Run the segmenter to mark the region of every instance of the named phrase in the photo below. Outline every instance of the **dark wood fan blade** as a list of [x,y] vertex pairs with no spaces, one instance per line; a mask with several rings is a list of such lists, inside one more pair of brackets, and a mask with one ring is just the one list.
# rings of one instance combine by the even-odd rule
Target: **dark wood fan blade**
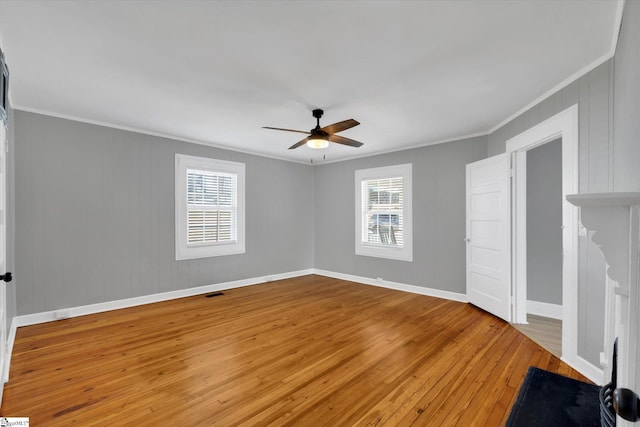
[[329,134],[332,134],[343,131],[356,126],[360,124],[359,122],[353,119],[349,119],[343,121],[332,124],[321,128],[321,130]]
[[294,149],[299,147],[303,145],[307,142],[310,137],[307,137],[303,139],[290,147],[288,148],[290,149]]
[[352,139],[347,138],[337,135],[329,135],[328,139],[332,142],[350,146],[355,147],[359,147],[363,145],[363,143]]
[[307,134],[309,134],[309,132],[307,131],[296,130],[290,129],[281,128],[271,127],[263,127],[261,128],[267,129],[284,131],[300,133]]

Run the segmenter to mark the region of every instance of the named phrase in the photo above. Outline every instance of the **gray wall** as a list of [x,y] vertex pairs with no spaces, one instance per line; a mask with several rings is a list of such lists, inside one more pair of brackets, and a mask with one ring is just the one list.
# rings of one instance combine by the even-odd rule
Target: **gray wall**
[[[18,139],[15,156],[16,264],[17,314],[21,315],[151,294],[235,280],[304,269],[313,267],[313,234],[310,222],[313,215],[313,169],[308,166],[30,113],[16,110],[14,117],[15,133]],[[174,153],[181,153],[246,163],[246,254],[175,262],[174,240]]]
[[527,294],[527,300],[562,305],[562,149],[561,140],[556,140],[527,151]]
[[624,7],[623,21],[615,58],[615,89],[614,104],[615,114],[614,119],[615,147],[613,159],[614,167],[614,191],[640,191],[640,53],[640,1],[626,1]]
[[[465,164],[487,157],[487,147],[486,136],[337,163],[315,166],[316,217],[315,222],[315,268],[371,278],[381,277],[385,280],[466,294],[465,275]],[[413,163],[413,262],[398,261],[355,255],[355,170],[400,164]]]
[[[530,109],[489,135],[489,154],[494,155],[505,151],[507,140],[576,103],[579,107],[579,189],[581,193],[610,191],[613,187],[613,59],[600,66]],[[604,314],[605,264],[601,253],[589,236],[579,238],[578,317],[578,355],[599,367],[599,354],[603,349],[604,325]]]

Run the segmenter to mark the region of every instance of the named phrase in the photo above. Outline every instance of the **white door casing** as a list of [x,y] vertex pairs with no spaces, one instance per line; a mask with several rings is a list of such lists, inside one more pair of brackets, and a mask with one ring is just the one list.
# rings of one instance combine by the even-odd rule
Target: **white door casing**
[[[5,274],[6,270],[6,175],[6,158],[7,136],[7,130],[4,123],[0,122],[0,274]],[[7,365],[6,361],[7,353],[6,318],[6,283],[0,280],[0,373],[2,381],[0,384],[0,403],[2,396],[2,386],[8,379],[8,372],[5,372]]]
[[562,139],[562,193],[563,197],[562,214],[563,269],[562,340],[562,360],[595,382],[601,382],[602,370],[577,355],[578,303],[578,209],[565,201],[566,195],[578,193],[578,148],[579,144],[578,125],[578,105],[576,104],[506,141],[506,153],[513,157],[514,172],[512,197],[513,203],[513,238],[512,242],[514,313],[514,323],[526,323],[527,308],[526,289],[526,151],[560,138]]
[[466,259],[467,297],[469,302],[507,321],[511,321],[511,276],[510,173],[510,160],[508,155],[504,153],[466,165]]

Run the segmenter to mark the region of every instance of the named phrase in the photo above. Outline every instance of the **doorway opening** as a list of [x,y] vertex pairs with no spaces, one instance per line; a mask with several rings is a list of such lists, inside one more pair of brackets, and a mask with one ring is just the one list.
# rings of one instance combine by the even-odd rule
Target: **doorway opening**
[[[550,329],[561,328],[561,359],[573,366],[580,365],[577,355],[577,334],[578,212],[566,199],[567,194],[578,193],[578,106],[575,105],[507,141],[506,152],[510,155],[513,172],[512,200],[512,292],[514,298],[513,315],[514,323],[528,325],[528,312],[559,319],[562,323]],[[557,162],[558,150],[560,154],[560,184],[560,205],[548,201],[558,195],[547,188],[540,194],[533,194],[533,201],[529,198],[528,179],[544,181],[551,177],[528,176],[527,170],[541,167],[528,164],[527,158],[548,157],[549,153]],[[553,254],[541,255],[541,251],[558,251],[557,255]],[[541,218],[552,224],[536,224]],[[542,234],[548,234],[544,243],[539,241]],[[550,283],[538,284],[546,280],[552,280],[556,285]],[[555,214],[548,217],[549,210],[554,210]],[[544,188],[555,184],[544,183]],[[559,214],[561,223],[557,224]]]
[[517,328],[540,345],[558,357],[562,356],[562,139],[556,139],[526,152],[526,226],[527,254],[526,258],[527,294],[527,324]]

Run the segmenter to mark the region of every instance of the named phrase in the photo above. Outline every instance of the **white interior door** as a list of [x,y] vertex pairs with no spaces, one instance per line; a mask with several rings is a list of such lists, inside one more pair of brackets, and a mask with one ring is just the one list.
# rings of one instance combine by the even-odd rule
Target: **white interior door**
[[510,174],[509,155],[505,153],[466,165],[466,263],[467,297],[469,302],[507,321],[511,321],[511,267]]
[[[7,281],[11,281],[10,274],[5,275],[6,269],[6,145],[6,129],[4,123],[0,120],[0,274]],[[2,395],[2,385],[8,378],[8,374],[6,371],[6,351],[7,347],[6,326],[6,283],[0,280],[0,372],[1,376],[0,389],[0,402]]]

